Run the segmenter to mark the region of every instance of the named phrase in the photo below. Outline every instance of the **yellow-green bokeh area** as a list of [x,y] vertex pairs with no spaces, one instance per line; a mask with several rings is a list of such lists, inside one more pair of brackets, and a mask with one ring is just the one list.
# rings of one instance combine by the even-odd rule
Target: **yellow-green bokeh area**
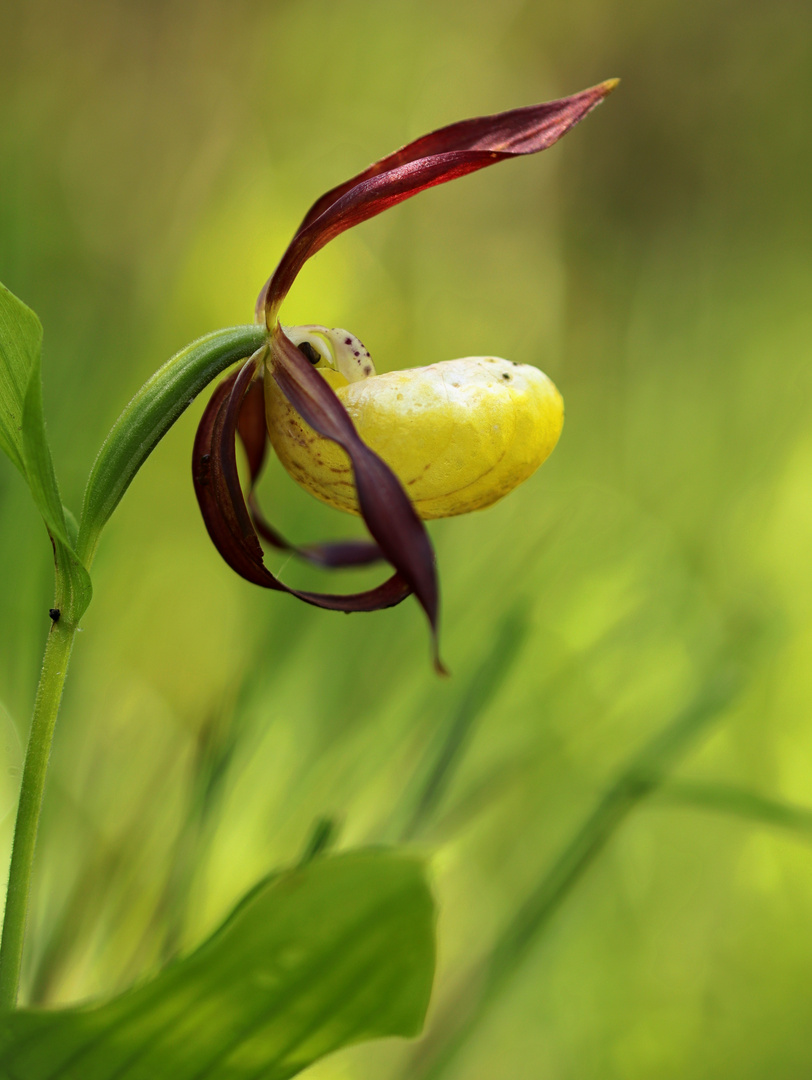
[[[432,526],[443,584],[443,653],[455,677],[441,683],[431,672],[425,628],[415,604],[366,617],[323,614],[243,583],[222,563],[206,537],[191,490],[189,453],[200,402],[179,422],[138,477],[105,534],[94,570],[96,596],[78,640],[53,756],[39,851],[25,994],[49,1005],[124,986],[195,943],[260,875],[297,857],[320,814],[338,818],[342,846],[397,839],[411,824],[412,843],[431,853],[440,912],[440,967],[430,1030],[436,1048],[477,999],[475,972],[629,759],[730,667],[740,687],[679,759],[672,779],[619,820],[546,922],[527,938],[445,1075],[462,1079],[794,1077],[812,1072],[812,853],[804,807],[812,807],[812,425],[812,154],[807,107],[812,94],[812,8],[802,3],[553,0],[357,2],[80,3],[10,0],[0,11],[0,279],[39,312],[45,326],[45,401],[64,500],[77,511],[89,465],[116,414],[152,370],[193,337],[250,318],[256,293],[313,198],[403,142],[451,120],[566,94],[617,75],[622,87],[559,146],[429,192],[340,238],[307,266],[285,306],[284,321],[346,326],[364,340],[380,371],[487,353],[543,367],[563,392],[568,416],[559,448],[534,478],[494,509]],[[10,808],[51,601],[48,539],[14,470],[0,461],[0,748],[5,754],[1,810]],[[296,541],[357,533],[357,522],[317,505],[273,468],[262,489],[273,520]],[[343,1053],[313,1070],[323,1080],[427,1076],[431,1058],[395,1043]],[[468,692],[482,701],[441,798],[415,819],[414,807],[444,731],[472,716]],[[268,564],[292,584],[326,585],[326,578],[272,554]],[[2,823],[4,865],[10,840],[11,814]]]

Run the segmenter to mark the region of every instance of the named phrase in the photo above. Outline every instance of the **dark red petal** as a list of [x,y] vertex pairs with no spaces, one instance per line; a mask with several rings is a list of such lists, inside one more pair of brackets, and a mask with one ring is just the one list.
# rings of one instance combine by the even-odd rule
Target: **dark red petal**
[[277,549],[287,551],[315,565],[332,568],[353,567],[371,565],[381,560],[382,556],[379,546],[370,540],[352,540],[329,542],[300,546],[289,543],[265,518],[258,504],[253,490],[264,463],[268,443],[266,426],[263,384],[261,379],[254,378],[243,398],[237,418],[237,432],[245,450],[249,468],[250,480],[247,503],[252,522],[259,536]]
[[215,546],[228,564],[239,574],[248,580],[260,585],[266,585],[261,549],[256,536],[245,535],[238,519],[236,509],[225,484],[221,460],[222,432],[226,406],[240,372],[236,372],[229,376],[217,387],[204,412],[197,430],[193,450],[193,483],[205,525]]
[[322,594],[291,589],[278,580],[264,565],[262,550],[245,503],[238,477],[235,448],[238,418],[243,399],[256,372],[257,360],[253,358],[218,386],[204,413],[197,431],[193,451],[193,482],[203,518],[211,539],[226,562],[243,578],[260,586],[288,593],[317,607],[348,612],[377,610],[400,603],[412,591],[405,579],[397,573],[376,588],[360,593],[345,595]]
[[244,396],[238,416],[237,431],[246,454],[250,476],[250,487],[253,489],[265,461],[268,442],[266,426],[263,384],[261,378],[254,378]]
[[270,370],[285,397],[309,426],[344,449],[351,461],[362,516],[385,557],[408,583],[426,612],[432,629],[436,667],[440,672],[444,669],[437,653],[437,636],[439,596],[434,553],[426,530],[394,473],[360,438],[349,416],[333,390],[277,325],[271,337]]
[[381,561],[383,557],[380,548],[375,542],[368,540],[348,540],[317,543],[302,545],[294,545],[287,541],[265,518],[253,494],[249,494],[248,505],[254,527],[261,538],[277,549],[290,552],[314,565],[334,569],[367,566]]
[[305,261],[341,232],[432,186],[443,183],[511,157],[539,152],[551,146],[606,97],[617,84],[617,80],[608,80],[600,85],[563,99],[462,121],[428,134],[374,164],[358,175],[333,189],[317,200],[301,224],[273,275],[264,286],[257,303],[257,318],[265,317],[270,327],[271,316],[288,291]]

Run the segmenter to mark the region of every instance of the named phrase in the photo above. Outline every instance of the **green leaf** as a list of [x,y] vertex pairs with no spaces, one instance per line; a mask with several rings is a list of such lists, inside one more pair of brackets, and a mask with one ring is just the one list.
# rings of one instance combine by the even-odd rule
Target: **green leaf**
[[57,571],[54,605],[70,623],[77,624],[92,600],[92,583],[88,571],[77,557],[73,548],[57,539],[53,539],[54,553]]
[[64,508],[61,500],[46,433],[42,395],[41,354],[37,353],[32,364],[22,410],[22,446],[25,471],[34,500],[45,522],[53,541],[58,573],[55,605],[73,621],[79,620],[89,604],[92,596],[92,588],[89,574],[72,549],[74,541],[68,526]]
[[265,326],[245,325],[214,332],[189,345],[169,360],[144,384],[119,417],[105,441],[93,466],[86,489],[77,550],[84,560],[91,560],[101,531],[138,471],[160,440],[199,393],[222,371],[255,352],[268,339]]
[[57,586],[55,604],[71,621],[78,621],[90,602],[92,591],[89,574],[75,553],[59,491],[45,428],[42,394],[41,363],[42,327],[36,314],[0,284],[0,444],[28,482],[32,495],[52,538],[57,569]]
[[78,536],[78,523],[76,517],[68,507],[63,504],[63,511],[65,518],[68,535],[72,547],[75,548]]
[[55,1012],[9,1012],[0,1023],[0,1077],[12,1080],[285,1080],[330,1052],[353,1043],[377,1037],[417,1035],[422,1025],[430,994],[434,964],[434,907],[419,859],[380,849],[322,858],[262,882],[239,905],[214,936],[189,957],[166,968],[158,977],[105,1003]]
[[40,356],[42,339],[42,327],[36,314],[0,283],[0,447],[9,457],[22,474],[26,476],[22,443],[23,405],[31,371]]

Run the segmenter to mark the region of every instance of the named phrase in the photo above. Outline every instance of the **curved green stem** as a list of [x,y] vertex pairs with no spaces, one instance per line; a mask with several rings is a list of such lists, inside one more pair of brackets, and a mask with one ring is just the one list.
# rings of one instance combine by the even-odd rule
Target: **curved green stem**
[[0,950],[0,1009],[13,1009],[16,1003],[26,925],[31,876],[46,776],[53,735],[76,629],[73,620],[53,624],[47,640],[40,679],[35,700],[32,723],[24,766],[10,865],[5,915]]
[[170,428],[195,398],[210,382],[231,365],[250,356],[266,341],[267,332],[264,326],[248,325],[233,327],[211,333],[187,346],[168,361],[144,384],[118,418],[103,445],[90,473],[76,547],[77,556],[86,567],[90,566],[103,528],[145,460]]

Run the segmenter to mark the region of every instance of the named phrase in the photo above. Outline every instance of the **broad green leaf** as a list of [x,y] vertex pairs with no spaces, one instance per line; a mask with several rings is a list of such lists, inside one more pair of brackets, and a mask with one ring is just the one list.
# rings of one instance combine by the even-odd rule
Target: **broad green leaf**
[[434,910],[420,859],[380,849],[321,858],[263,882],[242,901],[220,929],[194,954],[166,968],[158,977],[105,1003],[55,1012],[22,1011],[7,1014],[0,1024],[0,1077],[11,1080],[286,1080],[329,1052],[359,1041],[391,1035],[414,1036],[421,1028],[429,999],[434,967]]
[[234,363],[249,356],[262,346],[268,336],[264,326],[248,325],[216,331],[187,346],[163,365],[140,389],[119,417],[105,441],[93,466],[86,489],[77,550],[83,559],[91,560],[101,531],[139,469],[160,440],[199,393],[218,375]]
[[0,283],[0,446],[25,477],[25,469],[22,442],[23,405],[31,371],[41,352],[42,328],[37,315]]

